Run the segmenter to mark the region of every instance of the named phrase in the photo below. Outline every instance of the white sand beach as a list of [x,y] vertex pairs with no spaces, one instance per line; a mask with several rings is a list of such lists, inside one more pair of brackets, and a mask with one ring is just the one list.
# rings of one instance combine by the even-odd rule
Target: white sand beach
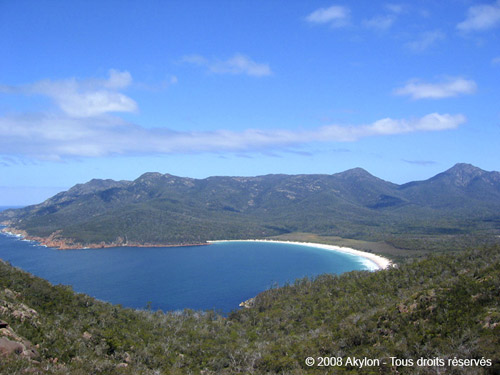
[[373,270],[377,270],[384,269],[388,268],[392,266],[392,262],[388,259],[384,257],[370,253],[350,248],[324,244],[316,243],[305,242],[289,241],[277,240],[255,239],[248,240],[226,240],[206,241],[210,243],[225,242],[271,242],[289,244],[293,244],[312,247],[318,248],[326,250],[340,252],[358,256],[366,260],[365,264],[368,269]]

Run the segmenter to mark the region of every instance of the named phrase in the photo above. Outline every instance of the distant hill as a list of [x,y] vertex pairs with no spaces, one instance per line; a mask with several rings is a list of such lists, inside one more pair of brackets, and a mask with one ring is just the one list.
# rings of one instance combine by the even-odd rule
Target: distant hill
[[258,238],[301,232],[357,239],[380,240],[402,235],[446,235],[469,234],[492,236],[500,235],[500,173],[486,171],[468,164],[459,164],[427,180],[398,185],[382,180],[359,168],[331,175],[271,175],[252,177],[211,177],[204,179],[192,179],[157,173],[146,173],[133,181],[93,180],[60,193],[40,204],[0,213],[0,220],[10,227],[24,232],[28,235],[52,240],[52,245],[69,246],[102,246],[130,244],[154,245],[203,243],[208,240]]

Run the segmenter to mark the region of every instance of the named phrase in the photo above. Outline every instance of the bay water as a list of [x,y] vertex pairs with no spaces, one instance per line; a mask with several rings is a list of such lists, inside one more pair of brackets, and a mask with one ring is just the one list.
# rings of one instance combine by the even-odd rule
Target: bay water
[[225,313],[238,308],[239,303],[248,299],[269,288],[291,282],[298,278],[313,277],[323,273],[339,274],[347,271],[369,269],[369,265],[361,257],[302,245],[264,242],[220,242],[205,246],[152,248],[120,247],[101,249],[59,250],[42,246],[35,242],[23,240],[13,235],[0,234],[0,258],[22,269],[56,284],[70,285],[74,291],[87,294],[96,298],[126,307],[144,309],[148,306],[154,310],[173,311],[188,308],[199,310],[214,310]]

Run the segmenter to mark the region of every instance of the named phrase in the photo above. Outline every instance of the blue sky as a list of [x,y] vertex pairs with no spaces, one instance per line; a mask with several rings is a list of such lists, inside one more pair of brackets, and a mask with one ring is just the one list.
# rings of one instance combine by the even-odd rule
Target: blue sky
[[0,6],[0,205],[20,205],[37,203],[62,190],[94,178],[135,179],[144,172],[153,171],[197,178],[215,175],[260,175],[272,173],[335,173],[359,166],[379,177],[397,183],[426,179],[462,161],[489,170],[500,170],[500,1],[304,1],[43,1],[4,0]]

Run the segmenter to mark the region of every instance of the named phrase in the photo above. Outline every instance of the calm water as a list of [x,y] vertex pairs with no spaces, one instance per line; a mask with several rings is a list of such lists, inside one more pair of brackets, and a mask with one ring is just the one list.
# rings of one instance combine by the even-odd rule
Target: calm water
[[71,285],[75,291],[85,293],[99,299],[134,308],[145,308],[150,301],[152,309],[179,310],[186,308],[206,310],[211,309],[226,312],[238,308],[238,304],[277,284],[282,285],[298,278],[326,273],[341,273],[352,270],[370,268],[360,257],[298,245],[270,243],[236,242],[218,243],[207,246],[168,248],[141,248],[125,247],[63,251],[44,247],[29,241],[23,241],[15,237],[2,234],[0,238],[0,259],[8,261],[13,265],[57,284]]

